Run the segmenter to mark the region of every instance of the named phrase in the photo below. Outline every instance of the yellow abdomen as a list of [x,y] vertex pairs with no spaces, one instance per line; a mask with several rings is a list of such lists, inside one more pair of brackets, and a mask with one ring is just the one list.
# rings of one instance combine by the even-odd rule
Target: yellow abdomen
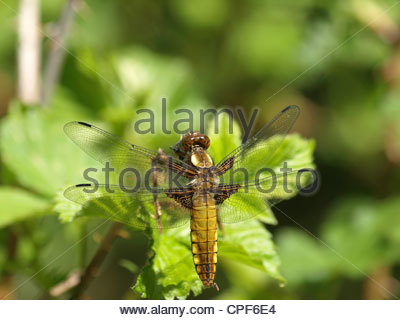
[[196,270],[204,286],[208,287],[213,285],[215,276],[217,259],[217,218],[214,198],[208,193],[201,193],[193,195],[193,207],[191,211],[191,238],[193,258]]

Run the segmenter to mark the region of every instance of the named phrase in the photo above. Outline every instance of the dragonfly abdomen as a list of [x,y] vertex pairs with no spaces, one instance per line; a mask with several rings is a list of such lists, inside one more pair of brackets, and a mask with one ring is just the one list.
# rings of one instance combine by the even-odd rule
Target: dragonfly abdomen
[[204,286],[208,287],[213,285],[215,276],[217,259],[217,220],[215,202],[213,197],[209,193],[195,194],[193,197],[193,206],[191,212],[191,238],[193,258],[196,270]]

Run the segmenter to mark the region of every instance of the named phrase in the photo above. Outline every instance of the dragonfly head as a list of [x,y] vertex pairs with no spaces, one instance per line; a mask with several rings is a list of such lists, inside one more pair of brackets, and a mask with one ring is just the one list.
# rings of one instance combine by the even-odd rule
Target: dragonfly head
[[210,140],[208,136],[204,134],[197,132],[187,132],[182,138],[180,142],[185,152],[191,151],[195,146],[198,146],[202,147],[205,151],[210,145]]
[[197,132],[189,132],[181,137],[180,141],[173,146],[172,149],[179,157],[180,159],[193,165],[197,167],[209,167],[213,165],[213,161],[206,151],[210,145],[210,141],[209,137],[204,134]]
[[208,136],[204,134],[202,134],[198,132],[189,132],[184,135],[181,138],[172,148],[173,151],[181,158],[185,157],[185,155],[193,150],[194,149],[192,148],[197,146],[203,148],[204,150],[208,149],[208,148],[210,144],[210,140]]

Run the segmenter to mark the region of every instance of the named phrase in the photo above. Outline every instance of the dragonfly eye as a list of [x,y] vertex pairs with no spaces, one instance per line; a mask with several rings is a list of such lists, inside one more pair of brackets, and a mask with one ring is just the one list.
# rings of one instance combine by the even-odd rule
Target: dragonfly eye
[[209,149],[208,148],[210,144],[210,140],[209,137],[204,134],[202,134],[198,132],[187,132],[183,137],[181,142],[183,147],[185,151],[189,151],[191,150],[193,146],[200,146],[205,149]]
[[203,134],[203,135],[200,136],[199,143],[204,149],[208,149],[210,145],[210,141],[209,137]]

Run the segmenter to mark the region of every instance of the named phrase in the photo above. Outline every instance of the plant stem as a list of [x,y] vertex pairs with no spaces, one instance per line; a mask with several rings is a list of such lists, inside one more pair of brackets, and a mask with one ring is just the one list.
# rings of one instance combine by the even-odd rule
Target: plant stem
[[391,293],[395,291],[396,284],[396,280],[392,276],[392,271],[390,266],[385,266],[378,268],[370,274],[370,278],[366,278],[364,282],[363,294],[363,298],[368,300],[373,299],[375,300],[388,299],[392,298]]
[[87,239],[85,236],[87,233],[87,221],[82,221],[81,225],[80,226],[80,232],[81,238],[85,239],[81,242],[80,249],[80,254],[79,259],[80,269],[82,270],[85,268],[87,251]]
[[39,20],[39,0],[21,0],[20,5],[18,21],[18,34],[19,38],[17,59],[18,71],[18,97],[23,103],[30,104],[38,104],[40,99],[40,54],[41,48],[40,43]]
[[41,101],[42,105],[48,105],[51,100],[55,85],[58,81],[61,69],[65,56],[66,51],[64,47],[68,32],[72,23],[75,14],[75,10],[79,5],[82,0],[69,0],[66,5],[62,13],[60,20],[57,24],[54,37],[50,37],[49,57],[45,67],[44,74],[43,88],[41,96]]
[[97,275],[100,267],[110,249],[112,243],[116,237],[119,233],[122,224],[114,222],[106,236],[101,243],[95,255],[86,269],[81,278],[79,285],[75,289],[72,294],[71,299],[81,299],[83,295],[84,291],[85,291],[89,284]]
[[[16,250],[18,242],[18,238],[13,227],[10,227],[9,230],[7,248],[7,260],[10,265],[14,262],[16,253]],[[0,286],[0,296],[3,300],[4,297],[8,297],[9,292],[13,290],[11,289],[12,285],[12,281],[13,273],[9,271],[5,271],[7,272],[4,272]],[[10,299],[14,299],[15,297],[13,295],[8,298]]]

